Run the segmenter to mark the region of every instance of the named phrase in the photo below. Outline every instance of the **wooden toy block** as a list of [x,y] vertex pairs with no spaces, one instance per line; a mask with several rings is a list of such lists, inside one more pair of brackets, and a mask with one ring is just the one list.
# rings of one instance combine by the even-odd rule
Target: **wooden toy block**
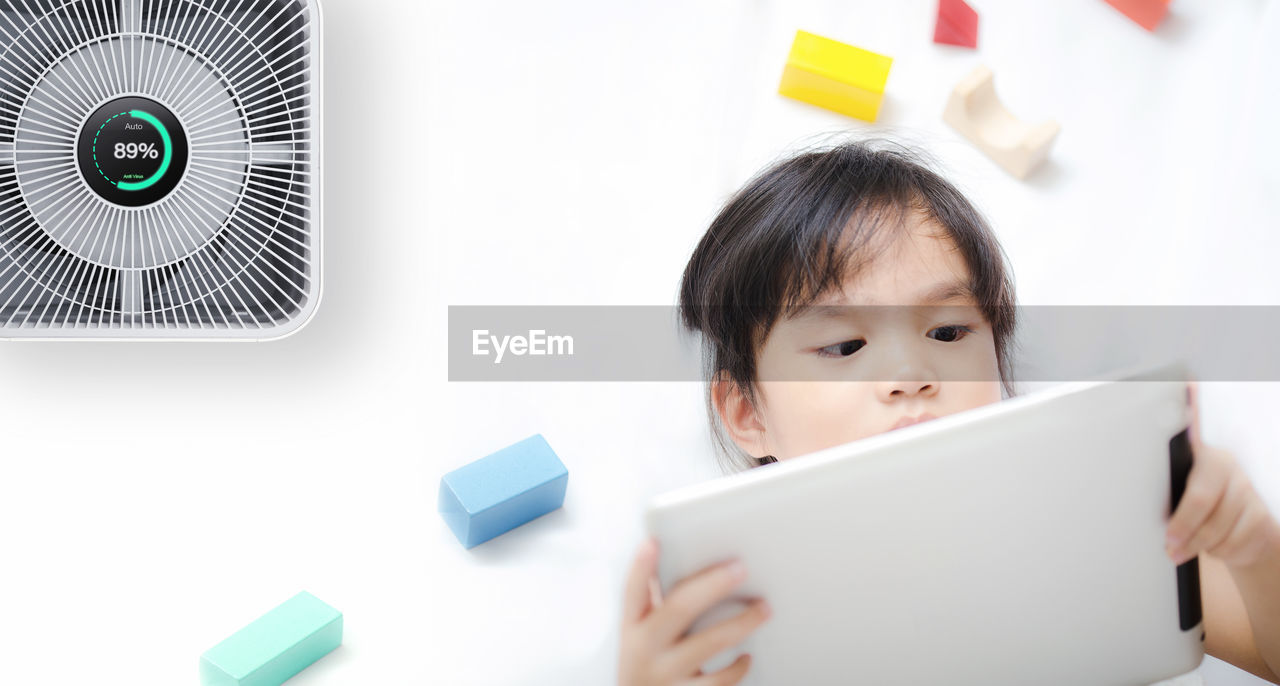
[[977,48],[978,28],[978,14],[963,0],[939,0],[933,41],[936,43],[972,48]]
[[468,549],[561,507],[564,501],[569,472],[540,433],[528,438],[447,474],[442,478],[439,494],[439,511],[460,542]]
[[1104,0],[1109,4],[1149,31],[1154,31],[1166,15],[1168,10],[1169,0]]
[[343,618],[341,613],[304,591],[265,614],[206,652],[200,659],[200,675],[203,686],[278,686],[339,646],[342,640]]
[[944,110],[943,119],[1007,171],[1018,178],[1023,178],[1045,160],[1054,141],[1060,130],[1060,125],[1052,120],[1033,125],[1023,122],[1011,115],[996,96],[992,71],[984,66],[978,66],[955,87]]
[[876,121],[883,98],[892,58],[803,31],[797,31],[783,73],[778,92],[782,95],[871,122]]

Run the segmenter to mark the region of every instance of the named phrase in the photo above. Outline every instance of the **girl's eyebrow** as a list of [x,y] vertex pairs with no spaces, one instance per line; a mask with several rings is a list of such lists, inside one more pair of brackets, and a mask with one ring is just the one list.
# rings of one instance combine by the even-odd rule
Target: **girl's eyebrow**
[[[917,293],[914,302],[929,304],[941,303],[960,298],[975,298],[972,290],[968,283],[956,280],[937,283]],[[855,306],[848,303],[842,295],[836,298],[829,298],[797,308],[789,315],[787,319],[814,318],[824,319],[840,317],[848,309]],[[869,300],[862,305],[875,306],[874,300]]]
[[975,298],[969,283],[953,280],[937,284],[917,297],[919,302],[932,303],[944,302],[959,298]]

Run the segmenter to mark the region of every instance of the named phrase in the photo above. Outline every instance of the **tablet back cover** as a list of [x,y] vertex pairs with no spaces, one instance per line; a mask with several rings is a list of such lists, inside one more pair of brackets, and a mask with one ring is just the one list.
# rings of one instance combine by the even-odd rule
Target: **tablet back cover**
[[749,576],[740,596],[768,598],[774,616],[741,647],[754,656],[748,684],[1148,684],[1196,669],[1203,656],[1197,564],[1193,559],[1178,569],[1164,553],[1164,532],[1173,494],[1172,480],[1189,469],[1185,383],[1140,381],[1076,382],[898,430],[660,496],[648,511],[649,530],[661,542],[660,578],[664,587],[712,563],[734,557],[744,560]]

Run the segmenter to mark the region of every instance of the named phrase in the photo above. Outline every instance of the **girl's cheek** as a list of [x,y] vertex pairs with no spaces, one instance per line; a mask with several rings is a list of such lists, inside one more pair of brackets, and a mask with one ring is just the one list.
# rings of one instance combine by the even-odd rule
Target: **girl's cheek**
[[799,455],[859,439],[872,433],[872,428],[864,425],[866,401],[858,395],[867,392],[864,384],[848,383],[816,382],[801,384],[805,387],[796,389],[803,397],[794,398],[795,402],[791,407],[800,410],[791,416],[780,436],[787,445],[789,456]]

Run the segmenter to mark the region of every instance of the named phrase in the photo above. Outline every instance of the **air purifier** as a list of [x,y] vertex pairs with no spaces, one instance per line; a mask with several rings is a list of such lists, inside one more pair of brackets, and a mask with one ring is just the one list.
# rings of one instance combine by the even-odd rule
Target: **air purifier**
[[316,0],[0,0],[0,339],[275,339],[297,331],[316,310],[321,291],[321,30]]

